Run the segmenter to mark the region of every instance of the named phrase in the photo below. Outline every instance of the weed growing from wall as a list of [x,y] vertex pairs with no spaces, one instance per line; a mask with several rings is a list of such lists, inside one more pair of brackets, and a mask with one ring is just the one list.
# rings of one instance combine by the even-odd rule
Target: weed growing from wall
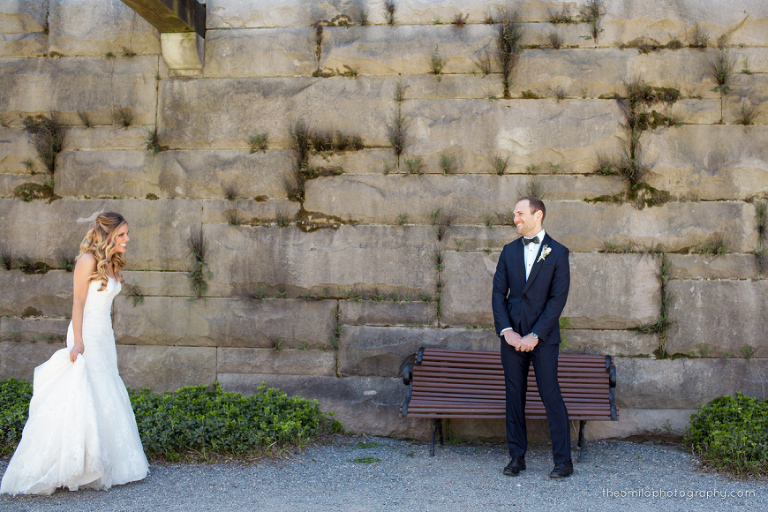
[[438,323],[442,315],[442,300],[443,274],[445,266],[444,263],[444,253],[438,248],[436,248],[433,255],[436,274],[436,293],[434,298],[435,306],[435,312]]
[[384,5],[387,21],[387,23],[392,27],[395,23],[395,15],[397,6],[394,0],[385,0]]
[[508,167],[509,163],[509,157],[503,158],[497,156],[493,157],[493,167],[494,173],[500,176],[504,175]]
[[255,134],[248,137],[249,140],[250,154],[256,153],[258,151],[262,151],[264,154],[268,148],[268,133],[264,132]]
[[720,98],[720,108],[721,116],[720,123],[724,123],[723,116],[723,109],[724,97],[729,94],[731,82],[735,65],[735,59],[730,56],[728,49],[718,49],[714,58],[710,63],[710,75],[717,84],[711,91],[719,92]]
[[212,272],[208,269],[207,258],[207,245],[202,227],[200,227],[199,231],[191,233],[188,242],[189,250],[193,260],[193,265],[192,270],[188,273],[190,279],[192,288],[196,299],[200,299],[205,297],[208,287],[208,282],[212,277]]
[[709,38],[709,34],[701,28],[701,27],[697,22],[694,26],[688,38],[689,40],[689,48],[703,49],[708,46]]
[[340,307],[340,302],[337,300],[336,307],[333,312],[333,322],[334,326],[331,334],[330,345],[334,348],[339,348],[340,338],[343,331],[343,327],[340,321],[341,312]]
[[392,122],[388,127],[389,140],[397,159],[397,165],[400,166],[400,158],[406,146],[406,132],[407,128],[405,120],[402,114],[401,104],[405,97],[405,87],[403,87],[401,82],[398,82],[394,98],[397,104],[397,112]]
[[484,76],[488,76],[492,71],[492,58],[487,48],[485,48],[479,54],[477,60],[473,62]]
[[134,283],[127,284],[128,292],[128,296],[132,299],[133,303],[133,308],[140,304],[142,304],[144,300],[144,296],[139,286]]
[[745,99],[743,100],[738,112],[736,120],[736,123],[746,126],[754,124],[757,118],[760,114],[759,109],[749,101]]
[[239,210],[235,208],[231,208],[233,209],[228,209],[224,211],[224,215],[226,219],[228,224],[232,226],[239,226],[243,224],[244,220],[240,215]]
[[694,254],[711,255],[723,255],[727,253],[728,249],[728,244],[723,234],[721,233],[716,233],[692,251]]
[[444,175],[453,174],[457,172],[458,168],[455,157],[443,154],[440,154],[440,167]]
[[550,10],[548,19],[549,23],[556,24],[569,24],[576,23],[575,19],[572,15],[568,6],[567,5],[563,5],[562,9],[558,12]]
[[408,174],[415,175],[421,175],[425,173],[426,167],[421,157],[417,157],[412,159],[406,159],[405,162]]
[[222,191],[226,200],[232,201],[236,200],[240,195],[240,189],[238,183],[233,181],[223,184],[222,185]]
[[431,222],[434,227],[436,236],[438,241],[442,241],[447,231],[452,224],[454,219],[452,212],[446,212],[441,208],[439,208],[430,213],[430,218]]
[[659,316],[656,322],[652,324],[640,326],[635,329],[642,333],[656,333],[659,337],[659,347],[653,352],[658,359],[664,359],[670,357],[667,348],[667,331],[672,322],[669,319],[668,312],[669,306],[674,296],[668,291],[668,283],[670,276],[671,265],[665,253],[660,253],[661,260],[658,275],[660,286],[660,305]]
[[453,18],[451,23],[458,28],[464,28],[468,19],[469,15],[464,15],[460,12],[459,12]]
[[86,112],[78,111],[78,115],[81,121],[85,127],[89,128],[93,128],[93,124],[90,120]]
[[510,99],[510,87],[512,84],[512,74],[519,60],[520,55],[522,51],[520,44],[523,34],[522,29],[518,21],[518,15],[504,10],[500,15],[497,39],[497,49],[496,56],[502,76],[503,92],[504,99]]
[[439,47],[437,44],[432,55],[430,63],[430,69],[432,74],[436,75],[439,82],[441,79],[441,74],[445,63],[444,59],[440,55],[439,51]]
[[74,257],[60,254],[57,259],[58,261],[59,267],[68,272],[73,272],[76,262]]
[[581,21],[588,24],[591,39],[597,44],[598,36],[603,30],[601,27],[601,22],[602,18],[605,14],[603,0],[589,0],[585,5],[581,7],[580,12]]
[[548,35],[549,46],[554,49],[560,49],[563,45],[564,41],[557,31],[551,31]]
[[115,111],[115,121],[119,124],[126,128],[132,124],[134,119],[134,115],[132,109],[125,107]]
[[158,154],[159,152],[163,150],[159,142],[159,138],[157,128],[153,130],[147,132],[144,144],[145,148],[149,151],[154,155]]
[[763,199],[754,201],[754,205],[756,212],[756,227],[758,234],[758,247],[755,253],[757,260],[758,269],[761,275],[768,270],[768,250],[766,247],[766,241],[768,241],[768,200]]
[[49,118],[43,115],[35,117],[27,116],[22,121],[24,128],[32,135],[32,142],[41,161],[46,167],[49,173],[53,176],[55,169],[55,163],[56,155],[61,152],[63,144],[64,132],[62,125],[58,121],[56,115],[52,113]]

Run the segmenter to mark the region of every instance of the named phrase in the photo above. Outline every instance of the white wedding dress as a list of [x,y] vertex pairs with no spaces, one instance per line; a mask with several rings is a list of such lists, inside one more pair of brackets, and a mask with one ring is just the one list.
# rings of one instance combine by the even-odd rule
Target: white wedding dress
[[106,489],[112,486],[142,479],[148,474],[148,463],[142,447],[134,415],[125,386],[118,373],[115,341],[111,320],[111,303],[121,289],[120,281],[110,278],[106,290],[99,292],[101,281],[90,281],[84,311],[82,333],[85,350],[73,364],[70,360],[70,350],[75,340],[71,323],[67,335],[67,348],[56,351],[48,361],[37,367],[34,372],[33,391],[28,418],[19,444],[3,476],[0,492],[11,494],[51,494],[56,488],[63,487],[73,490],[83,487]]

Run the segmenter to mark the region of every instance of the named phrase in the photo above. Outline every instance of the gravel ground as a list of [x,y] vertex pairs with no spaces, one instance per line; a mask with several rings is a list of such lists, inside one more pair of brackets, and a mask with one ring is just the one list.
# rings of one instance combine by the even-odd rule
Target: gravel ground
[[[608,441],[590,442],[582,461],[575,461],[575,474],[569,478],[558,480],[547,477],[552,466],[550,448],[542,446],[529,450],[526,458],[527,468],[519,477],[507,477],[500,472],[509,459],[503,445],[451,446],[438,447],[436,457],[430,457],[428,445],[392,439],[343,437],[329,444],[312,447],[286,460],[246,464],[216,464],[197,466],[177,464],[152,465],[150,477],[141,482],[115,487],[108,491],[57,491],[51,496],[0,496],[0,511],[200,511],[214,509],[228,511],[464,511],[537,510],[598,511],[635,510],[687,511],[768,510],[768,481],[737,481],[699,470],[695,458],[675,446]],[[354,462],[363,457],[374,458],[375,462]],[[8,459],[0,460],[0,471],[4,472]]]

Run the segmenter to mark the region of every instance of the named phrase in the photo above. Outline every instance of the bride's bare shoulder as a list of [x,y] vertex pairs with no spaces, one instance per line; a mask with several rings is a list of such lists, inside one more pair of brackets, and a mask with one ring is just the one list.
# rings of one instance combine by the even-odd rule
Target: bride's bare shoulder
[[95,272],[97,267],[97,263],[96,259],[94,255],[88,252],[81,255],[77,260],[75,267],[75,273],[87,273],[89,276]]

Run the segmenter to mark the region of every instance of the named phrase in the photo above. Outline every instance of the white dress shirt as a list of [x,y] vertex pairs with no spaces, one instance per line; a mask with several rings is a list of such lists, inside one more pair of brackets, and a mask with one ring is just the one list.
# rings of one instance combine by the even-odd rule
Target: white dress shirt
[[534,237],[538,237],[539,243],[530,243],[524,247],[524,257],[526,273],[526,282],[529,277],[532,267],[536,261],[537,256],[545,235],[545,230],[542,230]]

